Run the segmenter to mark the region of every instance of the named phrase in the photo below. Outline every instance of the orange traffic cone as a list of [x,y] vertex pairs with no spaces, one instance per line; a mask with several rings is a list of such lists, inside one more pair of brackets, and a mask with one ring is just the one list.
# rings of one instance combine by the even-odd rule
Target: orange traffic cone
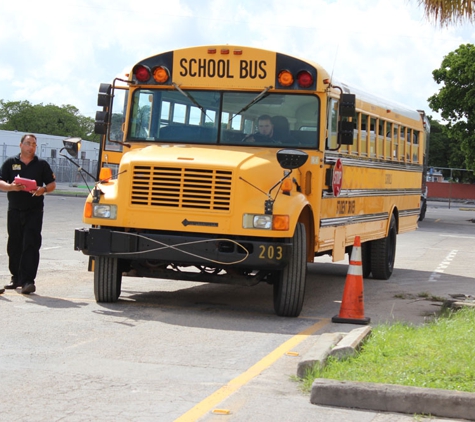
[[345,284],[339,315],[332,318],[332,322],[339,323],[349,323],[366,325],[370,323],[370,318],[364,317],[363,281],[362,260],[360,237],[356,235],[350,260],[350,264]]

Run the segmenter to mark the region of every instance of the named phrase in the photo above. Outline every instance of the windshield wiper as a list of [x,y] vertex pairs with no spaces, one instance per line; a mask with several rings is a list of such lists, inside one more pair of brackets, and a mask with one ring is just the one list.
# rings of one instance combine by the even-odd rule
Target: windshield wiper
[[107,142],[118,144],[126,147],[131,148],[131,145],[127,143],[125,143],[121,141],[111,140],[109,139]]
[[192,96],[192,95],[187,92],[182,90],[176,83],[172,82],[172,85],[183,95],[187,98],[197,107],[201,110],[202,114],[203,114],[208,118],[210,122],[214,123],[214,121],[207,115],[205,110],[203,106],[196,101]]
[[272,86],[268,86],[260,93],[245,106],[235,114],[233,116],[230,120],[230,121],[236,116],[247,110],[254,105],[260,101],[268,95],[267,93],[271,88],[272,90]]

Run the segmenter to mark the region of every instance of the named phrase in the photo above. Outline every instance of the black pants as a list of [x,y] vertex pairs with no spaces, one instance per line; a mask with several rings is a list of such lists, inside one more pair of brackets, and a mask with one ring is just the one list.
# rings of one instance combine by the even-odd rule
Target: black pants
[[24,285],[35,282],[40,256],[39,252],[42,241],[41,235],[43,218],[43,209],[22,211],[20,210],[8,210],[7,223],[8,235],[7,250],[9,257],[9,269],[15,282]]

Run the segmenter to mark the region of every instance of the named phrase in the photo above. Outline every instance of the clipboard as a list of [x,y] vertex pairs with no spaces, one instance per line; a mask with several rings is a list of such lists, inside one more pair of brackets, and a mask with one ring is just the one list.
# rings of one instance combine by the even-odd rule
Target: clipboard
[[24,191],[28,191],[29,192],[33,190],[37,190],[37,185],[36,180],[28,179],[29,178],[24,178],[17,176],[14,180],[16,184],[20,184],[25,186]]

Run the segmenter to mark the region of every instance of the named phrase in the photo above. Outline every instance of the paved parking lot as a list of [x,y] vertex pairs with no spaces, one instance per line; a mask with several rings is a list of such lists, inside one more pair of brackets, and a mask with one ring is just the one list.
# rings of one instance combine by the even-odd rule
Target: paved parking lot
[[[332,324],[329,319],[338,312],[348,264],[332,264],[323,260],[310,266],[307,298],[300,318],[278,318],[273,313],[271,287],[266,284],[247,288],[196,283],[125,278],[121,300],[115,304],[97,304],[94,299],[91,273],[87,272],[87,257],[72,249],[74,228],[82,226],[81,217],[84,197],[47,196],[42,255],[36,293],[26,296],[11,290],[0,296],[0,314],[3,324],[0,340],[0,414],[4,420],[31,421],[172,421],[176,420],[229,421],[307,421],[402,422],[420,420],[412,416],[333,408],[311,405],[308,394],[303,394],[294,380],[299,357],[307,351],[323,332],[354,329],[347,324]],[[443,296],[453,292],[474,293],[473,273],[475,226],[469,221],[473,213],[431,204],[427,216],[417,232],[399,236],[395,273],[389,282],[365,279],[365,311],[374,323],[399,319],[421,324],[439,307],[435,302],[419,300],[417,294],[424,291]],[[6,234],[4,230],[0,240],[1,279],[8,281],[5,251]],[[5,200],[0,201],[0,229],[6,225]],[[217,409],[229,410],[229,415],[212,413]],[[232,387],[232,394],[225,394]]]

